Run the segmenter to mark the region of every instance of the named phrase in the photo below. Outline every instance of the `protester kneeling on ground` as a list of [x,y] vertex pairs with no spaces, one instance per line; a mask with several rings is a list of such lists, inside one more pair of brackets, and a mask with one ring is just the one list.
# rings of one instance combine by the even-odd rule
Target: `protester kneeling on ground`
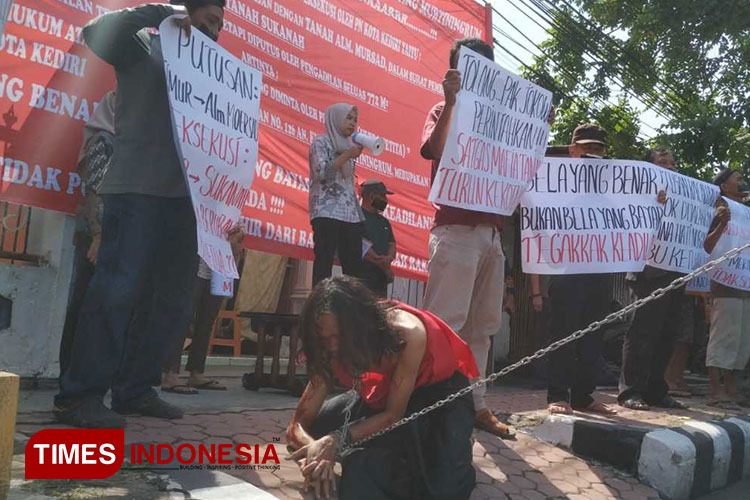
[[[468,345],[436,315],[396,302],[381,302],[357,279],[344,276],[325,280],[316,285],[300,316],[300,330],[310,380],[287,429],[287,443],[295,452],[289,457],[299,464],[307,486],[313,487],[318,495],[330,493],[334,482],[333,468],[342,442],[348,445],[374,434],[406,416],[422,409],[467,386],[469,378],[478,377],[477,367]],[[342,477],[339,492],[339,499],[384,498],[394,499],[435,498],[469,499],[475,484],[471,438],[474,416],[472,396],[465,395],[409,423],[359,446],[342,460]],[[353,390],[325,400],[335,382]],[[343,426],[348,416],[350,425]]]

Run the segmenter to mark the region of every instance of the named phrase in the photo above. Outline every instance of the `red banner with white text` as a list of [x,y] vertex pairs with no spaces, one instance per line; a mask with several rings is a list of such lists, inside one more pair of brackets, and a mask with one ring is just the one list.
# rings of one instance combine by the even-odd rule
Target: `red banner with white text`
[[[421,130],[428,110],[442,98],[442,81],[452,40],[468,36],[485,37],[485,8],[471,0],[227,0],[224,27],[218,42],[249,65],[264,72],[259,156],[250,199],[243,215],[248,247],[300,258],[312,258],[312,237],[308,213],[308,148],[313,136],[324,132],[323,115],[330,103],[347,102],[358,105],[360,129],[385,139],[385,151],[377,158],[365,152],[357,161],[357,180],[380,179],[395,193],[385,214],[392,222],[399,253],[394,265],[397,275],[426,279],[428,234],[434,211],[428,201],[430,165],[419,156]],[[101,96],[115,85],[112,70],[84,47],[79,30],[90,19],[106,11],[140,4],[137,0],[14,0],[4,35],[0,39],[0,200],[73,213],[82,187],[75,169],[84,124]]]

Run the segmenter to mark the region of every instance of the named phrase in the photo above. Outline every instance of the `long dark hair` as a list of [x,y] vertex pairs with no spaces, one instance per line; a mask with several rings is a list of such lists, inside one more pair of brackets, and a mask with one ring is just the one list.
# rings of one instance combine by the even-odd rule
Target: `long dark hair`
[[[303,350],[306,356],[308,374],[321,376],[329,384],[332,379],[331,362],[336,361],[353,376],[369,370],[373,364],[378,365],[385,355],[400,351],[405,346],[405,341],[390,325],[387,318],[387,305],[378,301],[375,296],[360,280],[347,276],[324,279],[318,283],[304,305],[300,319],[300,334]],[[323,348],[319,337],[317,324],[319,315],[329,313],[336,317],[339,330],[338,349],[335,359]]]

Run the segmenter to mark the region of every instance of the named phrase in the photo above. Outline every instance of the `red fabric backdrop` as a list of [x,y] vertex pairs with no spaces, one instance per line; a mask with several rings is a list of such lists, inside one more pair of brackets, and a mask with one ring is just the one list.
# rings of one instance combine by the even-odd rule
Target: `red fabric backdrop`
[[[386,214],[394,227],[399,253],[395,266],[397,274],[420,279],[426,278],[427,240],[434,210],[427,201],[430,165],[419,156],[420,136],[426,113],[442,96],[441,84],[452,40],[466,36],[485,37],[485,8],[470,0],[227,0],[224,29],[218,42],[264,74],[260,151],[251,200],[244,213],[248,247],[300,258],[312,258],[312,239],[308,216],[308,145],[314,136],[322,132],[325,107],[339,101],[358,105],[361,128],[387,140],[386,151],[378,158],[363,153],[357,167],[358,180],[380,178],[394,194]],[[100,97],[114,86],[113,71],[82,46],[79,28],[101,12],[142,3],[136,0],[15,0],[0,48],[0,200],[72,213],[80,193],[80,181],[74,170],[84,124]]]

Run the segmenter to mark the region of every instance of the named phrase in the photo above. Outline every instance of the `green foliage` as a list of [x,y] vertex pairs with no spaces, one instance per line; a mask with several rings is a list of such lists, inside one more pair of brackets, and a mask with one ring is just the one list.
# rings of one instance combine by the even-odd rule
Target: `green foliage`
[[[611,157],[638,157],[648,147],[665,147],[673,150],[682,172],[709,179],[717,167],[730,166],[741,170],[750,179],[750,0],[556,0],[550,37],[542,46],[546,54],[537,58],[528,76],[554,91],[559,102],[559,123],[554,126],[555,143],[559,143],[577,120],[597,121],[613,134]],[[638,115],[622,101],[613,106],[604,102],[617,86],[622,86],[667,118],[667,124],[646,144],[638,142]]]

